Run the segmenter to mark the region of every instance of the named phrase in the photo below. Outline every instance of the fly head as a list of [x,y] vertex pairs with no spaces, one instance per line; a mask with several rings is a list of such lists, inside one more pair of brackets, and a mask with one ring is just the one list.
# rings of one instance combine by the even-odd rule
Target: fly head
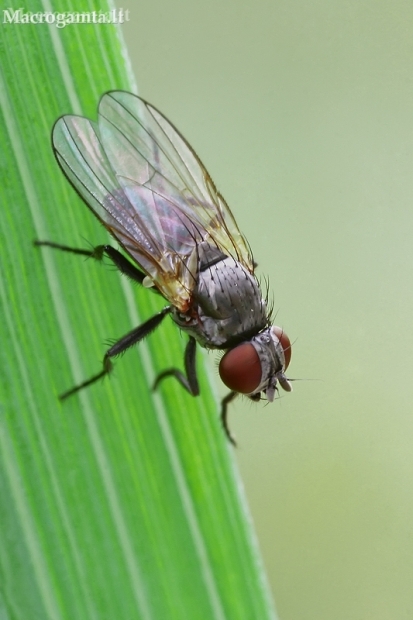
[[292,391],[292,386],[285,373],[291,358],[291,344],[288,337],[281,327],[271,326],[249,340],[227,351],[220,361],[219,370],[221,379],[226,386],[232,390],[248,396],[253,400],[257,400],[261,392],[265,393],[267,400],[271,402],[274,400],[278,382],[285,391]]

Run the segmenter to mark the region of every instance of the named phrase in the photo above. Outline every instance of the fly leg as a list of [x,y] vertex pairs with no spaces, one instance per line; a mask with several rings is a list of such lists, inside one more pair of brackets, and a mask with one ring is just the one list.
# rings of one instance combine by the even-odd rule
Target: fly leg
[[[141,284],[145,278],[145,274],[136,267],[116,249],[109,245],[100,245],[90,250],[79,248],[73,248],[69,246],[47,241],[42,241],[34,240],[34,246],[45,246],[71,253],[81,255],[92,258],[101,262],[105,254],[108,257],[122,274]],[[156,289],[152,288],[153,292],[157,292]]]
[[236,442],[230,431],[228,423],[228,405],[238,394],[238,392],[232,391],[227,394],[227,396],[222,399],[221,404],[221,412],[220,417],[222,426],[226,435],[228,439],[232,445],[236,446]]
[[[185,374],[177,368],[170,368],[163,371],[156,378],[153,388],[154,390],[158,387],[159,383],[167,377],[171,376],[175,377],[178,381],[191,395],[196,396],[200,394],[198,379],[197,379],[195,362],[196,358],[196,342],[194,338],[190,337],[185,350],[184,362],[185,368]],[[236,447],[236,443],[229,429],[227,417],[227,411],[228,405],[239,393],[232,391],[222,400],[221,407],[221,414],[220,416],[223,429],[228,440]]]
[[171,312],[171,307],[168,306],[141,325],[135,328],[112,345],[105,354],[103,361],[103,370],[80,384],[73,387],[60,395],[58,399],[64,400],[72,395],[96,382],[111,372],[113,368],[112,358],[124,352],[132,346],[138,343],[144,338],[157,328],[167,314]]
[[175,377],[178,381],[192,396],[196,396],[200,393],[196,370],[196,341],[191,335],[185,350],[184,360],[185,370],[185,374],[177,368],[170,368],[163,371],[158,375],[153,386],[154,391],[156,389],[161,381],[167,377],[171,376]]
[[[112,358],[124,352],[129,348],[140,341],[157,328],[167,314],[171,312],[171,308],[167,307],[136,328],[135,328],[112,345],[105,354],[103,361],[103,368],[100,372],[78,385],[66,391],[59,396],[60,400],[64,400],[69,397],[99,380],[110,373],[113,368]],[[53,242],[34,240],[34,246],[46,246],[63,251],[88,257],[101,261],[105,255],[110,259],[120,272],[141,285],[146,275],[136,267],[116,249],[109,245],[101,245],[96,247],[91,250],[87,249],[75,248]],[[155,288],[151,290],[157,292]]]

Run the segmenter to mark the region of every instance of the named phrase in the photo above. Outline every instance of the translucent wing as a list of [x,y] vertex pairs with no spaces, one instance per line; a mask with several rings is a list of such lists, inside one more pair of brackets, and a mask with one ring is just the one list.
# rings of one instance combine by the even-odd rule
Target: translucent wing
[[57,160],[71,183],[99,219],[145,272],[164,296],[174,305],[184,312],[187,308],[196,281],[197,247],[204,241],[219,248],[224,254],[232,256],[250,271],[254,270],[251,253],[228,207],[196,154],[172,124],[155,108],[135,95],[120,90],[104,94],[99,105],[98,123],[76,116],[63,116],[56,122],[53,132],[53,144]]

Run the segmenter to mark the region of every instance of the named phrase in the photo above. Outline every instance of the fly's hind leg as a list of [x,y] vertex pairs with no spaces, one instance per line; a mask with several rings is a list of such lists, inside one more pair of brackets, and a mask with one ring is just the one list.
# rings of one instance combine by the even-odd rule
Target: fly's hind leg
[[154,383],[153,388],[155,390],[161,381],[170,376],[175,377],[182,386],[184,388],[193,396],[198,396],[200,392],[196,371],[196,340],[191,336],[186,347],[184,359],[185,373],[176,368],[170,368],[163,371],[158,375]]
[[105,354],[103,361],[103,369],[98,373],[80,384],[76,385],[59,396],[59,400],[64,400],[82,389],[91,385],[104,377],[104,376],[109,375],[113,368],[112,358],[123,353],[132,346],[138,343],[144,338],[157,328],[167,314],[171,312],[171,307],[168,306],[141,325],[128,333],[112,345]]
[[[92,249],[74,248],[53,242],[34,240],[34,246],[44,246],[74,254],[85,256],[94,259],[98,261],[102,261],[104,254],[108,257],[120,272],[134,281],[142,284],[145,277],[145,274],[131,263],[121,252],[109,245],[99,245]],[[156,289],[152,288],[153,292],[157,292]]]

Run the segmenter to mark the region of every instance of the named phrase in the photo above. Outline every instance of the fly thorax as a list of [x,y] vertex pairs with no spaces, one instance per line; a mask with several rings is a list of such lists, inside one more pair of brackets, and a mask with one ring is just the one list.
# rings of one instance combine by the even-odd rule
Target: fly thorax
[[194,292],[194,299],[197,303],[198,327],[195,336],[199,342],[205,346],[215,348],[225,348],[238,341],[242,340],[243,335],[248,338],[263,329],[267,323],[267,310],[258,283],[254,276],[238,262],[231,257],[222,256],[217,262],[204,263],[198,274],[198,282]]

